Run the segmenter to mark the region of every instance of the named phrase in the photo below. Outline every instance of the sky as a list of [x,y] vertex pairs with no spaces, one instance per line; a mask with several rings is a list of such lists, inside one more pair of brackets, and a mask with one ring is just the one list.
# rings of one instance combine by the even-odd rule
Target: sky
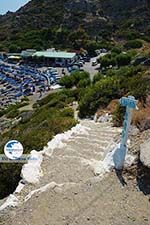
[[28,2],[30,0],[0,0],[0,14],[4,14],[8,11],[12,11],[13,12],[15,11]]

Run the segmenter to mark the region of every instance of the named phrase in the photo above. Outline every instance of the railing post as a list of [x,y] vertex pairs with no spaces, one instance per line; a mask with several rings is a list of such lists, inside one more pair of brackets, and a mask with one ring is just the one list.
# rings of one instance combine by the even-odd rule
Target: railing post
[[127,96],[129,97],[122,97],[119,102],[122,106],[126,107],[125,119],[124,120],[122,134],[120,147],[117,149],[114,158],[115,164],[115,168],[119,170],[121,170],[123,168],[126,155],[127,149],[127,143],[129,131],[132,117],[132,110],[136,108],[137,100],[135,100],[135,97],[131,96]]

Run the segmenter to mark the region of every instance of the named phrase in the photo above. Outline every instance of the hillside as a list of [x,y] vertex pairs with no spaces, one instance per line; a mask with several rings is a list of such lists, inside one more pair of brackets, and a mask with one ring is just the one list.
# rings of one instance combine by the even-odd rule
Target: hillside
[[[140,157],[140,145],[150,138],[150,19],[150,0],[32,0],[15,13],[9,12],[0,18],[0,51],[19,52],[24,49],[34,48],[38,50],[53,48],[71,51],[80,50],[80,58],[74,65],[82,64],[81,70],[72,72],[60,78],[57,84],[61,85],[62,89],[55,91],[50,90],[42,99],[39,91],[33,101],[28,97],[22,98],[21,101],[0,110],[0,154],[4,153],[4,145],[10,140],[17,140],[23,144],[25,154],[36,153],[39,157],[35,163],[37,167],[31,167],[27,164],[5,163],[0,163],[0,225],[27,224],[72,225],[77,224],[81,225],[114,224],[130,225],[134,224],[149,225],[150,218],[147,198],[142,193],[150,193],[150,168],[142,164]],[[115,166],[111,164],[113,155],[107,150],[113,150],[120,140],[120,131],[118,127],[122,126],[125,110],[118,101],[121,97],[133,95],[138,102],[138,110],[134,111],[132,119],[132,129],[130,135],[129,153],[136,158],[134,164],[123,170],[123,174],[116,173],[110,173],[106,179],[101,180],[103,176]],[[10,90],[5,79],[17,74],[19,78],[17,84],[21,86],[20,78],[23,70],[27,65],[19,65],[15,66],[4,61],[5,66],[0,72],[7,76],[2,76],[1,83],[6,89]],[[23,78],[31,76],[33,72],[41,77],[40,71],[47,72],[42,68],[38,69],[25,71]],[[1,212],[8,204],[13,210]],[[128,185],[121,189],[120,182]],[[105,122],[110,116],[113,120]],[[95,50],[99,50],[100,54],[96,55]],[[63,73],[63,66],[58,69]],[[87,57],[83,54],[87,50]],[[38,184],[30,181],[36,180]],[[2,205],[6,198],[6,204]],[[34,83],[33,79],[28,82]],[[24,187],[21,192],[20,186]],[[92,64],[96,62],[96,66]]]
[[[74,31],[79,28],[82,28],[90,38],[94,36],[98,38],[115,36],[119,37],[123,35],[124,37],[124,30],[128,30],[139,35],[148,35],[150,27],[150,23],[149,19],[150,15],[150,5],[148,0],[115,0],[117,1],[109,0],[75,0],[71,1],[59,0],[33,0],[14,13],[9,12],[5,15],[0,17],[0,44],[3,43],[7,47],[11,43],[19,45],[22,48],[39,46],[43,46],[43,41],[47,40],[48,41],[47,45],[51,46],[53,43],[57,45],[63,42],[63,47],[67,47],[68,41],[71,42],[74,37]],[[35,43],[30,46],[25,45],[25,41],[33,43],[33,38]],[[85,38],[85,35],[82,34],[80,38]],[[69,35],[70,38],[65,42]]]

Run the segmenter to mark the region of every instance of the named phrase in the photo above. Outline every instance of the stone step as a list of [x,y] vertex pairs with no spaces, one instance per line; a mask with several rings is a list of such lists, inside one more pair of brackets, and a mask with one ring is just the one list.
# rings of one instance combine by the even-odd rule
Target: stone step
[[88,128],[86,134],[78,134],[74,135],[71,139],[66,142],[64,147],[60,149],[54,149],[52,156],[45,159],[42,164],[43,172],[45,181],[54,181],[58,183],[65,182],[80,182],[84,180],[88,179],[93,176],[93,172],[90,167],[85,166],[83,162],[87,160],[93,160],[98,161],[102,160],[103,156],[108,148],[110,144],[119,133],[117,129],[111,127],[110,123],[106,123],[98,124],[90,121],[82,121],[81,124]]
[[45,160],[45,162],[43,162],[43,176],[42,181],[43,183],[48,181],[50,182],[52,181],[58,183],[62,183],[71,182],[78,183],[84,180],[86,180],[93,176],[93,171],[88,167],[86,168],[83,164],[82,162],[83,158],[75,156],[74,157],[66,155],[61,155],[63,156],[56,157],[58,156],[52,157],[48,160]]
[[98,150],[92,149],[88,150],[83,148],[82,149],[78,148],[73,148],[73,147],[69,145],[70,146],[67,146],[65,150],[61,151],[62,150],[56,151],[55,151],[52,157],[72,157],[72,158],[76,157],[85,159],[89,159],[93,158],[97,160],[101,160],[101,159],[103,155],[104,150],[102,149],[96,149]]

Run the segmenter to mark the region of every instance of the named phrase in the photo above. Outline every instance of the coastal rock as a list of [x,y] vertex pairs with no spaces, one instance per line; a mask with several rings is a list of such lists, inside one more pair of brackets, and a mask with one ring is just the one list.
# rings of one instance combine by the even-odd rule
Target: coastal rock
[[148,140],[144,142],[144,143],[140,145],[140,159],[143,164],[147,167],[150,168],[150,139],[148,139]]

